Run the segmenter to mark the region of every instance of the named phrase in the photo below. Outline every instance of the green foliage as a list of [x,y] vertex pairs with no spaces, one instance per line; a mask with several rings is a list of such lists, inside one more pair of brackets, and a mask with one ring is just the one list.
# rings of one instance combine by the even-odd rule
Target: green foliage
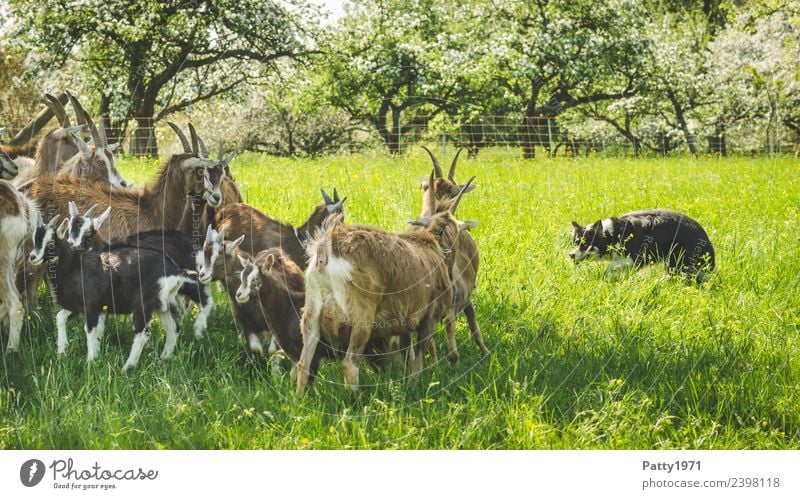
[[[479,187],[460,204],[462,218],[480,220],[473,233],[482,253],[476,298],[477,316],[492,357],[481,359],[462,318],[457,333],[462,360],[458,367],[429,363],[415,388],[397,368],[378,373],[364,366],[361,395],[354,400],[342,385],[341,363],[325,362],[316,392],[296,402],[288,375],[263,362],[245,363],[226,298],[218,292],[207,338],[198,342],[191,339],[191,318],[186,318],[175,358],[165,363],[157,360],[164,333],[154,324],[153,344],[145,350],[138,370],[126,378],[120,371],[132,337],[130,320],[109,320],[101,356],[89,367],[85,362],[85,338],[80,321],[71,321],[68,354],[55,356],[53,311],[43,291],[41,308],[27,323],[19,357],[3,355],[0,368],[0,448],[214,448],[343,448],[796,449],[800,444],[800,364],[797,236],[800,226],[799,183],[793,159],[593,159],[521,161],[513,150],[485,150],[478,160],[461,160],[459,179],[476,173]],[[319,201],[318,188],[334,188],[347,197],[347,220],[404,231],[403,220],[418,212],[422,196],[415,182],[431,168],[426,154],[416,149],[405,156],[361,155],[299,160],[250,154],[237,157],[232,167],[247,200],[278,219],[301,223]],[[587,222],[652,206],[684,211],[703,224],[716,248],[718,267],[709,283],[691,287],[655,266],[611,280],[603,278],[605,263],[574,264],[568,260],[570,219]],[[140,184],[155,174],[153,162],[123,160],[120,165],[128,177]],[[442,326],[437,334],[440,355],[445,346]]]

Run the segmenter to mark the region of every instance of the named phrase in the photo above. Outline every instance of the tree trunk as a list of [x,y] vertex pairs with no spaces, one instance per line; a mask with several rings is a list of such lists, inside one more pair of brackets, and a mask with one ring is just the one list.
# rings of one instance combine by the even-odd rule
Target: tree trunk
[[718,154],[722,156],[727,156],[727,148],[725,134],[725,124],[719,121],[715,125],[714,134],[708,137],[708,150],[710,154]]
[[133,133],[131,141],[129,153],[135,157],[158,157],[158,147],[155,132],[155,122],[151,113],[150,116],[144,116],[136,117],[137,126]]
[[685,117],[683,107],[672,90],[670,88],[667,93],[675,112],[676,118],[686,140],[689,150],[692,155],[697,155],[694,135],[689,130]]
[[400,142],[401,138],[401,128],[400,124],[401,112],[401,108],[393,106],[391,108],[391,120],[392,118],[391,130],[389,134],[389,140],[388,145],[390,153],[395,154],[399,154],[401,150],[401,146]]
[[101,123],[105,130],[106,135],[110,144],[117,143],[122,145],[125,135],[125,128],[127,123],[127,119],[121,119],[113,120],[111,117],[111,112],[110,108],[111,102],[111,96],[106,94],[101,94],[100,105],[99,111],[100,115],[98,127]]

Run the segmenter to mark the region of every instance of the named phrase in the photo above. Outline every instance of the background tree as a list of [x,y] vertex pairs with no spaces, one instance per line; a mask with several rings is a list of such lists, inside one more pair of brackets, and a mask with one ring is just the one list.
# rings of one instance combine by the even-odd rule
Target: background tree
[[326,84],[331,102],[354,116],[365,120],[371,124],[392,153],[400,152],[403,133],[427,126],[428,122],[443,111],[455,113],[471,88],[468,83],[470,55],[469,40],[452,33],[454,6],[451,2],[428,0],[367,0],[348,5],[345,16],[332,33],[330,55],[323,62],[327,76]]
[[154,1],[91,0],[82,2],[49,0],[33,3],[21,0],[11,0],[13,14],[21,21],[17,37],[26,41],[36,50],[40,67],[60,66],[72,58],[80,61],[79,67],[100,97],[99,107],[102,114],[124,111],[122,121],[111,127],[111,135],[117,135],[131,118],[137,121],[129,152],[135,155],[157,155],[154,125],[161,119],[201,101],[231,92],[255,76],[258,64],[267,64],[283,57],[301,57],[309,51],[305,46],[313,35],[314,17],[308,6],[298,0],[279,2],[258,0]]

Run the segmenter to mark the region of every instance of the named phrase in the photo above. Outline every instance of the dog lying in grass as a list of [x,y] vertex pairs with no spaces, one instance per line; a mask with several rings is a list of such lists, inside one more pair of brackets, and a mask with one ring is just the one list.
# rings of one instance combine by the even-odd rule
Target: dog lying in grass
[[585,227],[573,220],[573,250],[568,254],[576,264],[584,260],[599,259],[612,259],[611,263],[607,269],[606,274],[622,268],[638,268],[662,260],[670,273],[682,273],[689,279],[699,283],[707,279],[708,273],[715,267],[715,256],[713,247],[704,229],[694,220],[679,212],[658,209],[631,212],[623,215],[618,218],[614,217],[599,220]]

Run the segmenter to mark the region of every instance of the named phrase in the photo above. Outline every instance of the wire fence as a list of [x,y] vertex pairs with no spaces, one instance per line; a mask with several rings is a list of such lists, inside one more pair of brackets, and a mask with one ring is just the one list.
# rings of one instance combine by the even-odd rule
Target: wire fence
[[[738,155],[800,155],[800,131],[761,119],[711,126],[694,125],[688,135],[679,129],[649,125],[625,129],[597,118],[567,119],[548,116],[475,116],[405,116],[395,128],[388,124],[385,130],[379,131],[372,120],[354,118],[326,129],[298,126],[298,122],[281,122],[278,116],[265,117],[265,123],[233,123],[227,118],[201,119],[175,119],[180,122],[193,121],[214,155],[219,140],[223,139],[226,149],[250,150],[279,155],[313,155],[357,152],[367,150],[382,150],[388,153],[401,153],[419,143],[439,143],[443,149],[465,147],[471,155],[478,155],[482,149],[494,147],[519,148],[523,157],[552,156],[566,157],[599,155],[612,157],[665,156],[689,154]],[[137,126],[136,118],[131,118],[123,128],[106,128],[110,141],[122,143],[124,153],[139,156],[157,156],[180,150],[180,143],[164,120],[150,127]],[[27,124],[23,123],[0,123],[0,128],[5,128],[0,142],[5,142]],[[46,131],[52,128],[52,123],[31,139],[32,144]]]

